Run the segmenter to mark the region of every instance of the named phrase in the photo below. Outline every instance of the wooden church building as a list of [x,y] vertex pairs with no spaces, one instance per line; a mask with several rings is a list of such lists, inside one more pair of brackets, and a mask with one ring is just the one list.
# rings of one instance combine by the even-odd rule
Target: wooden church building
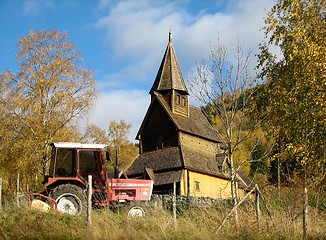
[[[229,171],[225,153],[226,149],[223,144],[217,131],[213,129],[199,107],[191,106],[189,102],[189,94],[182,75],[172,43],[172,36],[170,31],[168,44],[154,83],[150,90],[151,102],[138,132],[136,140],[139,140],[140,154],[125,171],[125,175],[129,178],[141,178],[152,179],[154,183],[153,193],[162,194],[170,194],[173,190],[173,183],[176,182],[177,190],[177,195],[197,197],[226,198],[231,198],[231,187]],[[244,175],[243,179],[239,177],[239,196],[243,195],[246,188],[251,184]]]

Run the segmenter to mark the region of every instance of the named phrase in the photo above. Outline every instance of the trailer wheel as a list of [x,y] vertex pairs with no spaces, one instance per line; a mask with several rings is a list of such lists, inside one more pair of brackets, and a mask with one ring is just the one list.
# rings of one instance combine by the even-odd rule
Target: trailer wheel
[[60,185],[58,186],[51,192],[50,197],[54,199],[57,203],[58,211],[60,211],[67,214],[74,215],[80,214],[85,208],[86,210],[86,195],[82,188],[79,187],[75,185],[67,184],[63,184],[65,185]]
[[144,210],[140,207],[133,207],[129,210],[128,215],[128,216],[135,217],[141,217],[145,216],[145,214]]

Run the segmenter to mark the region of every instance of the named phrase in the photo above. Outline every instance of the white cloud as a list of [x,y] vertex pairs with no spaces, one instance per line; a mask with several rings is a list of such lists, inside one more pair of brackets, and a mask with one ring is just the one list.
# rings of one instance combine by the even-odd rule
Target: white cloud
[[106,41],[105,45],[108,46],[109,56],[117,61],[125,62],[125,68],[121,70],[127,81],[136,81],[141,82],[148,81],[149,72],[153,74],[153,69],[157,70],[164,52],[168,38],[168,32],[171,26],[173,28],[176,26],[188,16],[183,12],[175,12],[174,4],[160,4],[154,1],[122,1],[110,9],[108,15],[98,20],[95,26],[106,31]]
[[133,81],[147,81],[146,76],[154,69],[158,69],[160,61],[168,40],[168,30],[172,28],[174,40],[174,44],[181,67],[183,72],[187,72],[201,56],[201,54],[207,55],[209,48],[209,42],[215,43],[218,33],[227,47],[232,43],[236,43],[238,37],[253,53],[257,53],[258,49],[258,45],[263,39],[263,34],[260,30],[264,24],[263,19],[265,15],[264,9],[270,9],[274,1],[256,0],[229,0],[227,4],[225,12],[207,13],[200,11],[195,16],[186,11],[178,1],[119,1],[109,9],[108,14],[104,17],[98,20],[95,26],[106,31],[106,42],[112,57],[122,62],[125,61],[126,65],[122,71],[128,76],[133,76]]
[[129,138],[132,142],[135,138],[150,102],[150,95],[146,92],[135,90],[128,91],[122,90],[107,92],[102,92],[90,114],[88,121],[85,125],[88,123],[92,123],[104,130],[108,131],[109,122],[113,120],[123,120],[128,123],[132,123],[132,127]]
[[[236,44],[237,38],[255,54],[258,50],[258,44],[263,41],[263,34],[260,30],[264,24],[265,9],[270,9],[276,0],[271,1],[259,0],[232,0],[226,1],[227,5],[223,12],[209,13],[203,11],[193,14],[182,8],[182,2],[176,1],[117,1],[110,4],[108,0],[100,0],[100,6],[109,8],[107,14],[96,22],[94,26],[106,32],[105,44],[111,61],[124,64],[119,70],[101,77],[101,84],[107,89],[125,89],[103,93],[92,113],[90,120],[105,130],[110,120],[117,120],[122,119],[133,124],[133,128],[130,139],[134,139],[150,102],[148,91],[155,78],[158,69],[166,46],[168,42],[168,32],[171,27],[173,34],[173,42],[185,81],[195,64],[195,60],[208,55],[210,46],[209,42],[214,43],[218,36],[226,46],[230,47],[231,43]],[[136,84],[148,84],[149,88],[142,91],[134,90],[139,88]]]

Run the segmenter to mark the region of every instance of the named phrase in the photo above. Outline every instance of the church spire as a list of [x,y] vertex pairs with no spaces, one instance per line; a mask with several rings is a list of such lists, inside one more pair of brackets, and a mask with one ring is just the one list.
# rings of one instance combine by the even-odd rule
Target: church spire
[[181,91],[188,95],[188,91],[186,87],[176,55],[172,43],[172,33],[170,29],[169,34],[169,41],[158,72],[155,80],[150,92],[151,96],[155,91],[175,90]]
[[169,36],[169,41],[158,72],[155,80],[150,92],[153,101],[155,93],[160,93],[169,105],[172,112],[181,115],[185,117],[189,117],[189,94],[185,84],[177,58],[174,49],[172,42],[172,33],[170,29]]

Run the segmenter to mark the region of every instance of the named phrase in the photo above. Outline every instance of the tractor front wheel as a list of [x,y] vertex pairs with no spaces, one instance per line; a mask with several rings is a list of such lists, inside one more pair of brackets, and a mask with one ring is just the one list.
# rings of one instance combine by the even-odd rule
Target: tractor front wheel
[[60,185],[58,186],[51,192],[50,197],[54,199],[57,203],[58,211],[68,214],[72,215],[76,215],[81,213],[85,208],[86,210],[86,194],[83,190],[83,189],[75,185],[67,184],[63,184],[65,185]]

